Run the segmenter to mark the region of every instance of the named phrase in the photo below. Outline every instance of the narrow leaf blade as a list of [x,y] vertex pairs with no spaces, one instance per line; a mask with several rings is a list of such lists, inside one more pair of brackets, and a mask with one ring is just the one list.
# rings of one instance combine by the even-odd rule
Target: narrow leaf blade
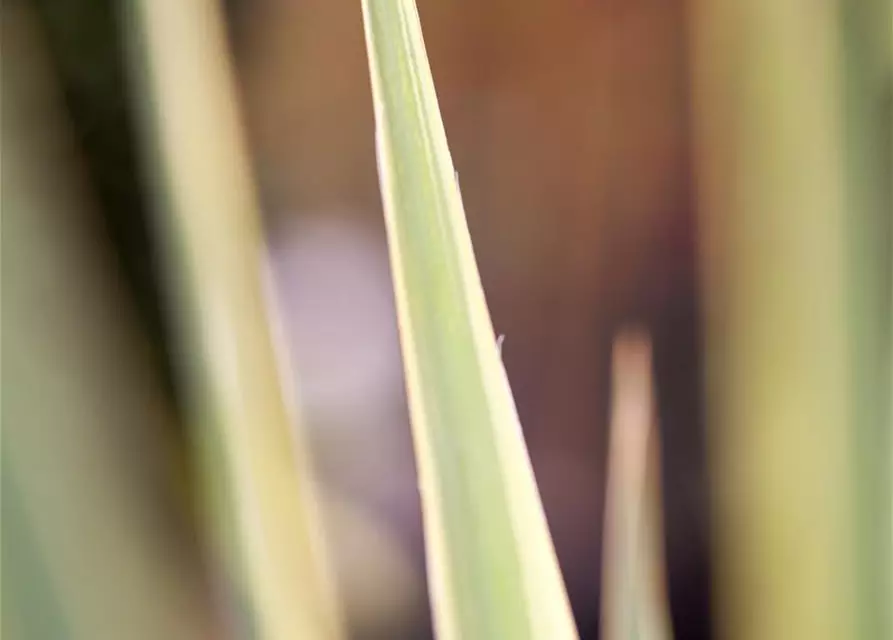
[[376,118],[378,161],[421,488],[435,624],[440,638],[571,638],[577,636],[480,283],[455,174],[437,104],[415,4],[409,0],[364,0],[363,6]]
[[271,313],[262,233],[242,132],[220,8],[212,1],[143,0],[128,6],[132,30],[135,88],[142,100],[146,146],[155,153],[156,177],[164,192],[158,195],[167,207],[160,216],[177,316],[193,402],[202,431],[199,439],[206,468],[208,494],[217,537],[225,560],[238,555],[255,623],[262,638],[273,640],[309,637],[325,640],[342,637],[341,618],[324,552],[318,498],[306,450],[296,442],[292,408],[282,378]]

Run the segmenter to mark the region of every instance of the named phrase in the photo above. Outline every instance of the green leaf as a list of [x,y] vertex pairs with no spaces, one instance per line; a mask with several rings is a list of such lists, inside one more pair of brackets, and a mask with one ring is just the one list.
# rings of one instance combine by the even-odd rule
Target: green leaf
[[213,1],[142,0],[133,4],[128,22],[135,25],[132,36],[138,106],[145,108],[146,144],[155,154],[156,182],[163,185],[161,225],[166,247],[173,303],[193,401],[210,496],[219,512],[212,514],[224,557],[239,556],[252,609],[261,638],[273,639],[341,637],[340,620],[322,548],[321,526],[312,474],[303,448],[295,440],[292,406],[288,405],[269,311],[263,239],[245,145],[239,125],[236,94],[220,7]]
[[552,640],[577,636],[505,372],[502,365],[474,258],[470,237],[438,107],[415,4],[408,0],[363,0],[364,17],[375,108],[378,161],[422,497],[433,610],[440,639],[542,638]]
[[694,134],[705,292],[705,388],[711,485],[716,513],[716,568],[717,634],[732,640],[822,639],[859,638],[853,438],[852,339],[849,305],[848,226],[855,217],[846,202],[840,94],[841,89],[837,3],[812,5],[808,20],[790,3],[758,1],[694,2],[692,16]]
[[191,639],[212,636],[207,605],[198,595],[203,583],[198,563],[192,562],[172,524],[171,495],[160,481],[162,443],[156,438],[170,427],[171,414],[133,308],[101,230],[68,123],[46,45],[46,34],[30,5],[5,6],[0,26],[4,55],[1,134],[3,162],[0,192],[2,215],[2,391],[0,473],[2,547],[0,637],[34,640]]

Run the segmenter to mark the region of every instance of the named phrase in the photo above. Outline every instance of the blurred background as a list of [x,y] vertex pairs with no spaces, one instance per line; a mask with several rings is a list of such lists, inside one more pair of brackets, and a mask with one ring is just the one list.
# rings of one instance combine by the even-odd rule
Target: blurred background
[[[505,338],[502,351],[581,637],[598,638],[613,341],[632,324],[650,334],[660,455],[666,594],[675,638],[782,637],[767,631],[776,617],[823,621],[815,603],[828,603],[840,625],[811,637],[890,637],[893,558],[891,447],[891,298],[893,294],[893,13],[887,0],[840,0],[836,3],[651,0],[419,0],[427,48],[494,326]],[[214,561],[202,528],[197,456],[184,376],[195,364],[176,333],[177,304],[158,210],[167,197],[150,167],[139,111],[149,108],[127,50],[141,43],[121,3],[111,0],[4,2],[2,17],[2,505],[3,635],[10,638],[250,637],[225,567]],[[357,0],[230,0],[221,4],[262,220],[273,295],[282,331],[277,354],[290,364],[313,469],[321,489],[325,538],[352,638],[431,638],[420,513],[374,152],[374,129],[360,5]],[[771,602],[773,592],[802,595]]]

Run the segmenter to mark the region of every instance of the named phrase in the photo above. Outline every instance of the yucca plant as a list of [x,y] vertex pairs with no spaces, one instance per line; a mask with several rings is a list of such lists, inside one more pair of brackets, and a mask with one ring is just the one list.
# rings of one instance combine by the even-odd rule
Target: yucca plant
[[[893,336],[893,285],[890,84],[893,68],[892,7],[884,0],[842,0],[809,8],[767,0],[699,0],[691,4],[696,158],[703,238],[712,477],[717,517],[719,632],[725,638],[884,638],[893,630],[889,601],[893,592]],[[287,397],[266,273],[264,240],[238,115],[221,8],[214,0],[130,0],[123,14],[151,181],[158,186],[158,231],[165,247],[170,307],[174,310],[209,511],[208,525],[227,580],[250,611],[251,635],[274,640],[342,638],[345,629],[327,565],[315,488],[297,407]],[[57,172],[55,150],[24,136],[41,96],[16,75],[3,92],[3,250],[16,264],[4,283],[3,328],[18,335],[4,351],[2,486],[4,538],[17,552],[3,556],[3,635],[46,637],[190,637],[209,627],[199,603],[177,618],[179,604],[191,597],[186,574],[163,563],[170,551],[138,523],[140,502],[150,499],[106,443],[105,431],[126,420],[162,420],[164,410],[106,402],[106,388],[129,400],[153,393],[153,382],[122,363],[137,343],[105,323],[123,304],[95,269],[82,272],[82,299],[76,300],[67,277],[78,262],[81,236],[63,225],[81,207]],[[361,0],[374,104],[379,172],[423,509],[432,611],[438,638],[564,640],[577,635],[479,275],[414,0]],[[669,637],[660,552],[656,441],[647,343],[641,338],[618,340],[606,517],[602,634],[609,640]],[[4,13],[3,40],[29,53],[30,28],[13,9]],[[48,322],[35,324],[34,288],[53,292]]]

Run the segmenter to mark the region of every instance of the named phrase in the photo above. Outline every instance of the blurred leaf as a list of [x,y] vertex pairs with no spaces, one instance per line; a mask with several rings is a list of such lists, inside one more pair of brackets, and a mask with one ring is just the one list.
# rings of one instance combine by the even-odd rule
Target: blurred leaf
[[847,215],[846,233],[848,278],[847,299],[850,339],[851,415],[856,493],[855,499],[858,624],[859,639],[893,638],[893,513],[892,505],[893,429],[890,412],[891,376],[890,346],[893,341],[893,193],[893,82],[887,48],[893,5],[889,0],[843,0],[840,4],[840,31],[842,38],[842,94],[844,144],[842,149]]
[[219,543],[241,555],[246,580],[245,591],[261,636],[268,639],[309,638],[324,640],[340,636],[341,625],[322,542],[316,494],[304,446],[295,442],[292,407],[287,406],[275,341],[276,333],[271,325],[263,240],[238,112],[220,5],[214,1],[145,0],[134,3],[127,14],[136,92],[144,112],[145,141],[162,190],[156,194],[164,214],[159,219],[168,251],[170,301],[180,323],[181,353],[200,429],[199,441],[207,472],[207,492],[218,511],[215,515]]
[[2,376],[2,636],[27,640],[196,639],[210,634],[208,610],[201,594],[199,567],[167,507],[174,500],[164,486],[161,434],[172,418],[129,299],[119,279],[87,197],[71,135],[58,108],[58,89],[49,72],[43,41],[28,7],[19,4],[4,7],[2,15],[3,67],[2,116]]
[[505,372],[501,362],[480,281],[424,47],[417,9],[411,0],[363,0],[364,18],[376,117],[379,168],[424,513],[432,603],[438,636],[444,639],[537,638],[555,640],[577,636]]
[[706,370],[712,486],[717,517],[716,579],[720,635],[731,640],[839,639],[856,637],[856,585],[850,339],[846,238],[849,215],[845,206],[840,109],[841,88],[837,4],[793,3],[770,0],[698,0],[692,7],[694,115],[706,301],[707,357]]
[[614,344],[612,413],[605,504],[601,627],[604,640],[668,640],[672,637],[664,580],[664,564],[658,457],[659,451],[653,404],[651,348],[647,335],[637,332],[625,332],[618,337]]

